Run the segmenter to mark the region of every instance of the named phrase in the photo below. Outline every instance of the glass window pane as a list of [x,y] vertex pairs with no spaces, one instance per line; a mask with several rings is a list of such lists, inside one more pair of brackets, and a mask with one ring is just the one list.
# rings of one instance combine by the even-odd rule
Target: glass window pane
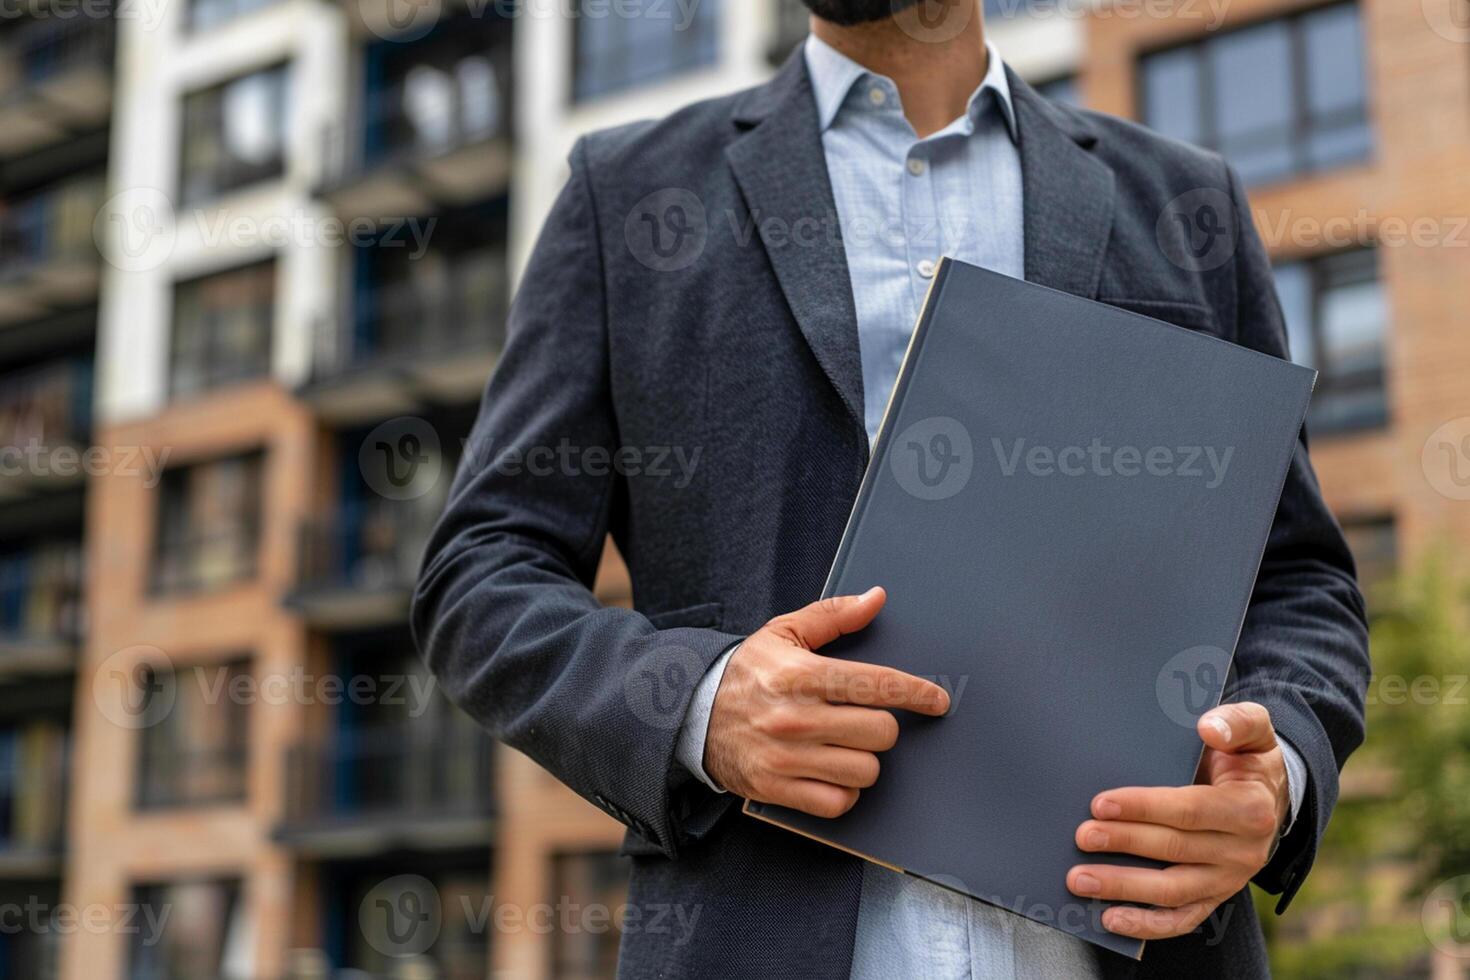
[[1290,31],[1286,22],[1271,22],[1216,39],[1207,45],[1217,149],[1230,159],[1247,182],[1258,182],[1285,176],[1294,169],[1293,124],[1293,87]]
[[1195,50],[1191,48],[1149,56],[1143,63],[1143,98],[1146,124],[1158,132],[1185,141],[1199,143],[1205,137],[1200,113],[1201,91],[1199,61]]
[[1381,284],[1376,280],[1335,287],[1325,290],[1320,300],[1320,318],[1323,347],[1322,358],[1337,376],[1382,369],[1383,364],[1383,347],[1387,313]]
[[1313,315],[1310,272],[1305,263],[1291,263],[1278,266],[1275,270],[1276,289],[1282,306],[1287,329],[1290,352],[1293,362],[1309,367],[1315,367],[1315,352],[1313,348],[1311,329]]
[[654,3],[649,0],[625,0],[614,5],[584,4],[576,16],[576,71],[573,82],[574,98],[585,99],[656,81],[718,60],[718,31],[722,4],[717,0],[704,0],[690,8],[681,4]]
[[1359,11],[1355,4],[1346,4],[1309,13],[1302,18],[1303,43],[1306,55],[1305,76],[1308,107],[1314,117],[1340,111],[1361,109],[1366,99],[1364,52]]

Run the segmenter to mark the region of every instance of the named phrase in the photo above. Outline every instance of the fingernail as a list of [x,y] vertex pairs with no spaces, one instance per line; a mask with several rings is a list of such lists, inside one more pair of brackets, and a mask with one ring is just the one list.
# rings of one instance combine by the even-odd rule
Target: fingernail
[[1208,724],[1217,731],[1227,744],[1232,740],[1232,731],[1230,725],[1226,722],[1224,718],[1218,715],[1213,715],[1208,720]]
[[941,689],[935,703],[941,714],[947,713],[950,707],[950,698],[947,692]]
[[872,586],[859,597],[862,600],[866,600],[875,596],[879,590],[879,586]]
[[1087,846],[1092,849],[1104,849],[1108,844],[1108,834],[1100,830],[1093,830],[1087,834],[1086,839]]
[[1095,815],[1100,819],[1116,819],[1122,815],[1122,809],[1121,805],[1107,798],[1103,798],[1098,800],[1095,806]]
[[1074,884],[1074,891],[1079,894],[1084,895],[1096,895],[1100,891],[1101,885],[1100,881],[1091,874],[1081,873],[1076,876]]

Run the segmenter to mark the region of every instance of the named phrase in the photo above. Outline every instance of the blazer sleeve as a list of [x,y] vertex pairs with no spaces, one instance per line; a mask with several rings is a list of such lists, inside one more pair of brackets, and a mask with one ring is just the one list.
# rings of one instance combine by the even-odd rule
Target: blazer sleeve
[[[1275,729],[1300,752],[1309,773],[1303,810],[1255,882],[1269,892],[1282,894],[1276,912],[1284,912],[1309,870],[1337,799],[1339,770],[1365,736],[1364,702],[1370,671],[1364,603],[1356,582],[1354,563],[1340,529],[1325,504],[1308,454],[1307,435],[1304,427],[1282,493],[1236,653],[1235,674],[1225,700],[1259,702],[1269,709]],[[1289,357],[1284,321],[1268,257],[1255,229],[1242,184],[1236,174],[1227,168],[1238,242],[1235,258],[1236,342],[1281,358]]]
[[600,606],[590,589],[621,489],[610,465],[620,445],[610,388],[602,253],[584,142],[571,151],[571,174],[540,234],[509,315],[507,347],[485,394],[444,512],[428,543],[412,605],[411,622],[418,649],[450,697],[486,728],[671,857],[684,836],[679,786],[693,780],[674,759],[680,727],[698,680],[738,637],[703,628],[657,629],[638,611]]

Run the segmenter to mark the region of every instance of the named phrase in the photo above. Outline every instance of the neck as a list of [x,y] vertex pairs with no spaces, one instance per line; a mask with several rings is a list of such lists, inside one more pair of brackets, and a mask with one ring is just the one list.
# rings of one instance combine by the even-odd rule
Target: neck
[[964,18],[964,27],[952,37],[942,37],[950,32],[946,25],[928,32],[917,18],[920,9],[915,7],[889,18],[844,27],[814,16],[810,28],[817,37],[868,70],[892,79],[899,90],[905,115],[919,137],[923,138],[943,128],[966,112],[969,98],[984,79],[989,67],[978,0],[958,0],[948,6],[945,18]]

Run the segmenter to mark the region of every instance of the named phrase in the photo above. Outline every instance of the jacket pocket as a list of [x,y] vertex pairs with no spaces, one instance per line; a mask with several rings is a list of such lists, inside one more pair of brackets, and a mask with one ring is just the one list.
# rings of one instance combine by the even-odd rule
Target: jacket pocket
[[716,601],[645,615],[658,630],[680,627],[693,628],[716,628],[722,623],[722,605]]

